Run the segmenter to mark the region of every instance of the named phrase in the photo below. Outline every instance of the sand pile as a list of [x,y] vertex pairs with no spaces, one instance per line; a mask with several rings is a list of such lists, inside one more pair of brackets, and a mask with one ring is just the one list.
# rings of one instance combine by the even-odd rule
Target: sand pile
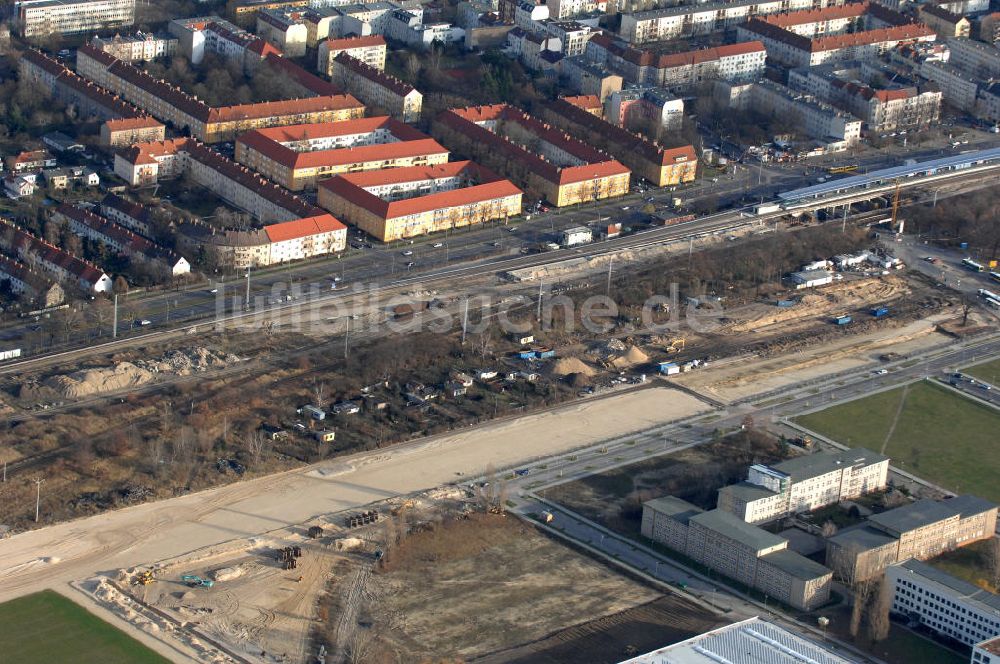
[[80,398],[100,393],[137,387],[151,382],[154,377],[153,373],[129,362],[122,362],[111,368],[82,370],[70,374],[51,377],[45,381],[45,385],[55,390],[64,397],[71,398]]
[[138,363],[143,367],[155,373],[166,373],[183,376],[205,371],[210,369],[223,368],[239,360],[235,355],[216,352],[204,347],[198,347],[188,350],[176,350],[170,351],[158,360]]
[[597,373],[594,369],[579,359],[574,357],[566,357],[558,360],[552,367],[552,371],[554,375],[565,376],[572,374],[582,374],[586,376],[593,376]]
[[635,346],[631,346],[625,354],[612,361],[612,364],[617,368],[624,368],[648,362],[650,358],[641,350]]

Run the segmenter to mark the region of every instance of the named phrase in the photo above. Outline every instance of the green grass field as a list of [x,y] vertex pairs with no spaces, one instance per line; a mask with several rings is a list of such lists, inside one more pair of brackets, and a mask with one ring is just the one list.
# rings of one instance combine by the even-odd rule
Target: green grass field
[[1000,382],[1000,359],[990,361],[962,369],[962,372],[969,375],[990,383],[996,385]]
[[168,660],[68,599],[52,591],[44,591],[0,604],[0,661],[22,664],[46,664],[58,662],[71,662],[78,664],[170,664]]
[[[972,493],[991,500],[1000,501],[1000,456],[997,452],[1000,412],[956,394],[941,386],[925,381],[909,386],[901,409],[904,387],[885,392],[796,418],[799,424],[846,445],[882,451],[887,437],[884,453],[891,457],[893,465],[958,493]],[[899,417],[894,430],[892,424],[898,411]]]

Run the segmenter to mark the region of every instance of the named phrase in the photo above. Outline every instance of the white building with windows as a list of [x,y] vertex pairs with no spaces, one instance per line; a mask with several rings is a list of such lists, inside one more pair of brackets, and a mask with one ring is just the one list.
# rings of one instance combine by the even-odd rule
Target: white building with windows
[[[968,646],[975,646],[1000,634],[1000,597],[965,581],[954,577],[932,566],[914,559],[886,567],[886,580],[892,585],[893,595],[892,611]],[[973,658],[973,662],[986,664],[987,660]],[[1000,662],[1000,657],[995,657],[993,661]]]
[[52,34],[79,34],[130,26],[134,24],[136,0],[22,0],[15,4],[19,29],[24,38],[43,37]]
[[995,664],[1000,663],[1000,635],[976,644],[973,648],[972,656],[970,660],[971,664]]
[[719,489],[718,508],[738,516],[748,523],[763,523],[857,497],[887,487],[889,458],[861,447],[843,451],[818,453],[792,458],[772,466],[757,464],[750,468],[746,481]]

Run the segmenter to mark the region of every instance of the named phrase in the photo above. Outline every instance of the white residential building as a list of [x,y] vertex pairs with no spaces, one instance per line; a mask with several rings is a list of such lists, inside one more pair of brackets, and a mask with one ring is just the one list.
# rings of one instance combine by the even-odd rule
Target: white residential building
[[126,36],[117,35],[107,38],[95,37],[92,41],[92,45],[99,49],[112,55],[120,60],[128,62],[143,62],[162,57],[169,57],[176,54],[178,46],[178,38],[139,32],[134,35]]
[[577,18],[592,15],[602,15],[606,13],[608,9],[608,4],[607,0],[550,0],[546,3],[549,8],[550,18],[557,20]]
[[945,40],[950,52],[949,63],[970,75],[980,79],[990,79],[1000,77],[1000,50],[993,45],[970,39],[957,37]]
[[893,590],[892,611],[969,647],[1000,635],[1000,597],[992,593],[946,573],[918,560],[912,559],[886,567],[886,578]]
[[575,21],[553,21],[549,20],[542,23],[543,30],[549,35],[558,39],[561,45],[561,51],[564,56],[570,57],[585,53],[587,43],[594,32],[591,27]]
[[308,36],[308,30],[303,18],[303,11],[288,9],[264,9],[257,12],[256,34],[277,48],[288,57],[300,57],[306,54]]
[[746,481],[719,489],[718,507],[741,518],[748,523],[763,523],[860,496],[886,487],[889,458],[859,447],[851,450],[832,452],[822,452],[790,459],[772,466],[757,464],[751,467]]
[[528,32],[539,32],[544,30],[540,22],[551,19],[549,6],[545,4],[537,4],[529,0],[525,0],[518,3],[514,12],[514,25]]
[[336,39],[327,39],[320,43],[317,52],[317,70],[324,73],[327,77],[331,77],[333,72],[333,60],[341,53],[345,53],[354,58],[377,70],[384,71],[386,58],[386,41],[381,35],[371,35]]
[[52,34],[79,34],[130,26],[134,24],[136,0],[21,0],[16,4],[18,25],[21,35],[26,38],[43,37]]

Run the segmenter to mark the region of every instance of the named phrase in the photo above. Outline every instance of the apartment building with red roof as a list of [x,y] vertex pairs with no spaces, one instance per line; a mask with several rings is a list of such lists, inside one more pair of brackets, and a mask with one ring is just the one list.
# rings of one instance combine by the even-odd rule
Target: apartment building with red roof
[[235,160],[292,191],[315,187],[318,181],[340,173],[410,166],[440,164],[448,161],[449,151],[427,135],[389,116],[382,116],[331,123],[295,125],[253,131],[242,135],[236,141]]
[[89,210],[63,203],[54,210],[52,218],[56,223],[67,225],[71,232],[81,237],[102,243],[114,251],[127,257],[134,262],[146,262],[157,266],[164,275],[177,276],[190,273],[190,265],[184,257],[151,241],[116,223]]
[[749,82],[763,75],[767,53],[763,43],[755,41],[669,54],[662,54],[628,45],[602,34],[592,37],[587,46],[586,56],[592,61],[602,65],[622,76],[625,82],[642,85],[684,87],[710,80],[724,80],[732,82]]
[[58,283],[36,271],[30,269],[24,264],[0,253],[0,281],[6,281],[11,293],[24,298],[29,298],[39,306],[45,308],[62,304],[65,297],[64,291]]
[[559,99],[544,106],[541,117],[580,139],[605,150],[618,158],[635,173],[657,186],[671,186],[695,181],[697,173],[697,159],[693,145],[687,145],[670,148],[662,147],[639,135],[611,123],[564,99]]
[[90,293],[99,293],[110,292],[112,288],[112,279],[98,267],[28,233],[9,220],[0,218],[0,246],[20,259],[28,268],[74,288]]
[[741,41],[756,40],[763,42],[770,60],[791,67],[816,66],[825,63],[870,59],[877,57],[901,44],[936,40],[936,34],[932,29],[888,8],[867,1],[838,7],[792,12],[756,18],[737,28],[737,36]]
[[101,126],[101,144],[118,147],[140,140],[162,140],[166,134],[164,125],[114,94],[81,77],[58,61],[34,49],[23,52],[19,65],[21,79],[33,82],[57,100],[74,105],[81,118],[96,117],[106,121]]
[[387,73],[351,56],[346,52],[341,52],[332,61],[330,79],[374,109],[387,113],[404,122],[415,122],[419,120],[422,110],[422,94],[414,87]]
[[434,121],[432,132],[443,144],[451,146],[480,163],[508,176],[534,198],[547,200],[558,207],[619,196],[629,192],[630,170],[603,152],[507,104],[498,105],[459,108],[442,111]]
[[[196,97],[165,81],[157,79],[146,72],[86,45],[77,50],[77,69],[81,75],[110,90],[164,122],[169,122],[180,132],[188,132],[201,141],[209,143],[230,140],[240,133],[254,129],[305,122],[331,122],[364,116],[364,105],[349,94],[323,94],[295,99],[220,107],[212,107]],[[311,79],[300,75],[295,81],[300,84]]]
[[386,57],[386,40],[380,35],[368,35],[328,39],[320,43],[317,49],[317,71],[323,72],[330,78],[333,73],[333,60],[341,53],[345,53],[373,68],[384,72]]
[[317,192],[320,206],[345,219],[379,240],[385,242],[508,218],[521,212],[523,192],[512,183],[488,169],[468,160],[442,164],[342,174],[321,183]]

